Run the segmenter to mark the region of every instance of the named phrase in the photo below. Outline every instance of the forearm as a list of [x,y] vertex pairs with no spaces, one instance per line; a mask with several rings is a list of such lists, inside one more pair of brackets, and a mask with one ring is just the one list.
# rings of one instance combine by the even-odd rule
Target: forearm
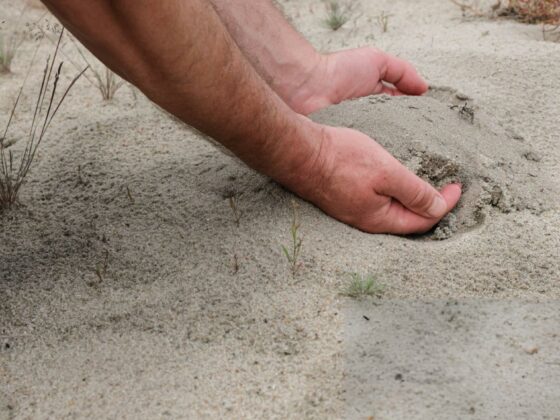
[[[136,85],[153,101],[179,118],[219,141],[252,167],[286,184],[293,182],[288,178],[310,159],[317,148],[310,136],[315,127],[289,109],[270,89],[243,56],[211,6],[203,0],[129,1],[92,0],[84,3],[67,0],[50,0],[45,2],[69,29],[95,54],[111,68]],[[104,30],[99,31],[100,21]]]
[[306,39],[294,29],[278,9],[274,5],[271,0],[257,0],[253,1],[239,0],[210,0],[222,20],[240,48],[260,74],[267,82],[287,103],[291,102],[290,94],[297,92],[301,95],[306,93],[300,91],[305,87],[323,58]]

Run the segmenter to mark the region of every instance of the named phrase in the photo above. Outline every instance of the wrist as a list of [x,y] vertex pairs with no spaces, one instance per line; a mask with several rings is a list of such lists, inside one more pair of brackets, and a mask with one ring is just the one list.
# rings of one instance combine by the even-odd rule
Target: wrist
[[280,70],[272,81],[271,86],[288,105],[297,112],[301,113],[305,115],[308,113],[306,103],[315,98],[317,94],[323,87],[318,85],[318,82],[322,82],[325,78],[325,74],[327,66],[327,56],[319,53],[313,49],[303,56],[299,57],[297,61],[289,63],[277,63],[276,66]]
[[327,138],[326,127],[316,123],[304,116],[294,113],[294,124],[292,132],[286,132],[286,136],[277,143],[278,147],[271,156],[272,163],[269,171],[262,171],[276,181],[300,196],[311,197],[315,194],[315,187],[319,186],[320,169],[324,164],[323,147]]

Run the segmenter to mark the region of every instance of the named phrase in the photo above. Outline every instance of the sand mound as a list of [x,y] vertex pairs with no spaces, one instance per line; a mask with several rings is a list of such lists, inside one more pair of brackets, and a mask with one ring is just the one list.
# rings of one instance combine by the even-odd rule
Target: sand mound
[[537,195],[541,195],[542,181],[537,189],[536,181],[540,156],[525,143],[521,137],[494,123],[490,117],[479,110],[470,98],[450,88],[433,88],[428,95],[421,97],[396,97],[378,96],[359,99],[328,108],[313,115],[314,120],[325,124],[349,127],[363,132],[374,138],[414,172],[434,185],[440,187],[450,182],[459,182],[463,184],[464,194],[457,208],[441,222],[431,235],[423,236],[433,239],[445,239],[457,232],[464,232],[482,224],[494,210],[505,213],[528,209],[538,213],[542,211]]

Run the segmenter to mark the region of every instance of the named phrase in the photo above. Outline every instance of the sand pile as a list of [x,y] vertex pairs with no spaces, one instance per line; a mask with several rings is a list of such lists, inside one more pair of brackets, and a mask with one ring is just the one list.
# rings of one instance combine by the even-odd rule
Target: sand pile
[[399,97],[377,96],[349,101],[318,112],[312,117],[315,121],[330,125],[349,127],[363,132],[375,139],[415,173],[437,187],[441,187],[451,182],[462,182],[464,194],[457,208],[441,222],[432,233],[426,236],[432,239],[447,239],[457,232],[463,232],[477,227],[493,212],[509,213],[513,211],[530,210],[537,213],[544,210],[539,198],[543,191],[541,186],[537,184],[537,174],[541,157],[519,136],[493,122],[491,117],[479,110],[474,101],[466,95],[449,88],[433,88],[425,97]]

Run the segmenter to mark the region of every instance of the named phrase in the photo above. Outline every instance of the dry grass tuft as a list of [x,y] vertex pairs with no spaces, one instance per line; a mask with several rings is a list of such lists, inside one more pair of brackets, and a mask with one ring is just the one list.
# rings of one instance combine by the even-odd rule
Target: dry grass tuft
[[[103,100],[106,101],[111,101],[121,87],[125,85],[125,81],[107,67],[103,65],[96,66],[91,64],[86,52],[85,54],[79,43],[72,35],[68,34],[66,37],[74,47],[81,58],[87,67],[89,71],[84,74],[84,78],[93,86],[97,88],[100,93]],[[60,47],[60,48],[65,57],[76,69],[80,69],[83,65],[77,62],[69,55],[65,53],[63,46]],[[45,38],[54,44],[57,42],[48,35],[46,31],[39,27],[39,29]]]
[[[87,65],[90,71],[93,75],[93,78],[87,74],[83,76],[94,86],[98,89],[104,101],[111,101],[119,89],[123,86],[125,82],[111,70],[104,65],[100,70],[91,65],[88,59],[73,37],[69,36],[70,41],[73,43],[80,56]],[[74,64],[77,69],[78,66]]]
[[[15,30],[13,29],[9,34],[7,30],[5,33],[0,33],[0,74],[5,73],[10,73],[12,62],[19,48],[23,42],[28,32],[24,27],[28,26],[23,24],[23,19],[27,8],[24,8],[19,15],[19,16],[15,23]],[[0,23],[5,23],[5,21],[1,21]]]
[[528,23],[542,23],[552,25],[556,25],[560,24],[560,0],[509,0],[509,9],[521,20]]
[[0,34],[0,73],[11,73],[11,65],[14,57],[20,44],[22,39],[19,35],[15,33],[7,36]]
[[481,7],[481,0],[449,0],[460,8],[464,14],[468,14],[472,16],[493,18],[502,17],[508,17],[513,18],[525,23],[538,24],[542,25],[542,30],[543,40],[560,40],[559,34],[560,26],[560,0],[499,0],[488,9]]
[[560,0],[498,0],[491,6],[490,10],[486,10],[481,1],[471,0],[449,0],[453,3],[460,7],[462,11],[478,17],[489,16],[510,16],[527,23],[540,23],[550,25],[556,25],[560,24]]
[[[62,36],[61,32],[53,57],[47,59],[40,88],[37,97],[30,127],[23,151],[15,152],[10,149],[15,142],[8,137],[10,126],[13,121],[19,101],[21,97],[29,71],[20,89],[7,121],[5,129],[0,139],[0,210],[9,208],[18,203],[19,192],[35,158],[37,150],[45,135],[53,119],[71,88],[87,68],[77,75],[70,83],[63,93],[57,97],[57,88],[59,84],[62,66],[62,62],[55,66],[56,61]],[[29,69],[33,66],[33,59]]]

